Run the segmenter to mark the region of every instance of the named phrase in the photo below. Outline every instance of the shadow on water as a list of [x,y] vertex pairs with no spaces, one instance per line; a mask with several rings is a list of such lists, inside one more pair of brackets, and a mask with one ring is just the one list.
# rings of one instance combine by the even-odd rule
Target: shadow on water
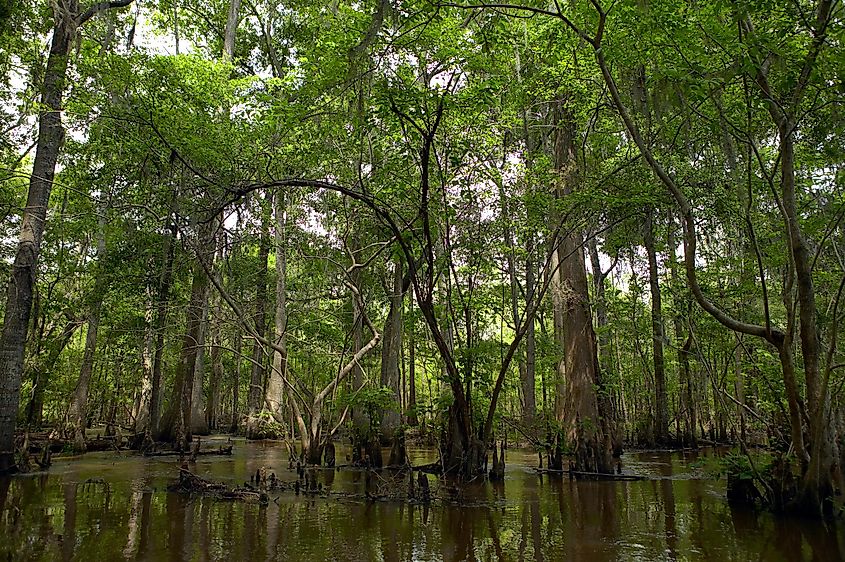
[[[189,498],[165,492],[166,485],[175,477],[179,463],[111,453],[91,454],[81,459],[57,460],[50,472],[0,480],[0,560],[336,560],[449,560],[590,560],[843,560],[843,525],[826,526],[819,523],[775,517],[768,513],[729,507],[724,499],[724,482],[710,480],[689,466],[699,455],[643,452],[624,456],[626,470],[651,477],[646,481],[590,482],[534,474],[535,454],[511,449],[504,483],[477,482],[466,485],[430,477],[433,492],[440,500],[429,506],[367,501],[338,496],[326,498],[277,494],[267,505],[225,502],[209,498]],[[195,470],[206,477],[237,485],[263,466],[287,482],[297,478],[287,467],[287,452],[282,444],[238,442],[232,458],[204,457]],[[317,477],[327,490],[360,494],[386,479],[361,472],[320,470]],[[421,449],[408,451],[415,463],[429,462],[435,453]]]

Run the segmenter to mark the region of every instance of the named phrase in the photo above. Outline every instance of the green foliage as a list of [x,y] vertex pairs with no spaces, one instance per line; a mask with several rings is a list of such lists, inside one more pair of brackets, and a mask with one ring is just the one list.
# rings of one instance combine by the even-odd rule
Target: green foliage
[[[115,402],[130,411],[143,369],[141,353],[158,300],[167,301],[163,356],[166,387],[173,379],[196,260],[194,241],[202,225],[222,216],[216,260],[221,283],[251,322],[261,296],[256,288],[265,271],[259,248],[276,234],[269,204],[281,178],[302,178],[336,184],[368,200],[368,205],[330,189],[286,187],[286,331],[290,378],[304,401],[329,384],[353,351],[351,285],[355,284],[377,329],[387,316],[391,263],[413,256],[419,294],[404,299],[405,376],[410,332],[415,334],[416,416],[442,422],[453,400],[441,356],[420,313],[419,298],[430,299],[438,324],[448,329],[461,387],[469,390],[474,425],[485,419],[505,353],[531,292],[542,287],[556,230],[595,239],[602,269],[613,265],[601,292],[592,285],[591,309],[605,308],[607,323],[594,322],[604,377],[596,393],[626,412],[625,428],[644,435],[653,424],[654,367],[648,264],[643,251],[643,217],[653,214],[672,418],[688,418],[687,390],[699,408],[700,429],[728,428],[741,414],[728,399],[743,388],[749,433],[778,447],[789,432],[785,388],[779,356],[769,344],[730,333],[694,305],[684,270],[678,209],[632,142],[609,99],[592,52],[560,20],[544,17],[518,18],[503,10],[468,10],[422,2],[358,3],[257,2],[243,7],[233,61],[220,57],[228,2],[164,1],[138,7],[152,31],[135,28],[134,45],[126,44],[135,15],[126,10],[84,26],[72,56],[63,117],[68,133],[52,196],[39,273],[39,296],[28,349],[27,395],[69,316],[78,319],[101,296],[104,301],[94,402]],[[785,237],[779,181],[782,157],[767,95],[756,82],[761,61],[767,61],[772,97],[787,104],[814,43],[799,2],[617,2],[609,13],[602,47],[628,108],[654,154],[681,187],[692,208],[699,235],[696,273],[705,296],[743,322],[788,327],[793,263]],[[842,318],[834,306],[842,271],[843,145],[843,27],[836,19],[807,77],[807,93],[796,106],[795,167],[799,223],[814,255],[813,279],[820,339],[827,346]],[[37,134],[38,96],[52,16],[50,5],[0,2],[0,272],[8,276],[33,156],[25,151]],[[552,288],[538,309],[535,368],[542,420],[551,420],[563,383],[558,367],[565,352],[556,333]],[[209,317],[222,331],[225,396],[237,388],[244,403],[251,342],[228,304],[209,305]],[[336,416],[347,406],[364,410],[375,432],[385,411],[399,411],[397,392],[369,382],[359,390],[346,381],[328,398],[327,411]],[[52,369],[47,391],[49,418],[60,418],[78,373],[84,337],[79,329]],[[555,129],[565,114],[575,123],[577,184],[565,197],[556,194]],[[507,370],[493,422],[519,417],[522,346]],[[573,23],[593,31],[598,19],[591,3],[563,6]],[[277,255],[270,249],[265,324],[272,325]],[[172,286],[167,296],[159,293],[168,243],[175,242]],[[361,361],[366,380],[377,380],[378,350]],[[101,215],[108,257],[99,261],[95,251]],[[680,349],[689,338],[690,381],[682,371]],[[384,215],[402,228],[400,249]],[[842,369],[832,370],[832,387],[842,384]],[[805,387],[802,359],[798,353],[798,385]],[[432,151],[424,167],[420,156],[427,141]],[[830,363],[842,364],[842,351],[836,349]],[[536,286],[527,288],[530,261]]]

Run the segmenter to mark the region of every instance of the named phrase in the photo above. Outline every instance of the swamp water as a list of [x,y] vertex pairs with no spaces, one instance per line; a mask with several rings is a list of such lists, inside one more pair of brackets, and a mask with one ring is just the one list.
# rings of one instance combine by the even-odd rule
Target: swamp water
[[[586,560],[742,560],[845,560],[845,531],[841,522],[832,526],[727,506],[723,481],[715,481],[689,464],[714,453],[668,453],[636,452],[623,455],[624,472],[648,476],[650,480],[585,482],[535,474],[536,454],[512,449],[507,452],[507,467],[504,484],[480,482],[460,488],[429,477],[437,501],[427,507],[404,503],[372,502],[346,497],[306,497],[287,492],[271,492],[269,505],[186,497],[164,490],[177,476],[179,464],[173,457],[145,458],[126,453],[93,453],[77,459],[56,459],[49,472],[0,479],[0,560],[81,560],[87,562],[130,560],[258,561],[263,560],[451,560]],[[202,456],[192,468],[198,475],[234,486],[243,483],[263,465],[284,481],[296,480],[295,471],[288,470],[287,451],[282,443],[248,443],[237,439],[233,457]],[[319,471],[319,481],[333,492],[364,493],[364,473],[355,470]],[[433,451],[408,449],[413,464],[433,461]],[[338,446],[338,462],[342,464],[346,450]],[[204,441],[213,446],[218,438]]]

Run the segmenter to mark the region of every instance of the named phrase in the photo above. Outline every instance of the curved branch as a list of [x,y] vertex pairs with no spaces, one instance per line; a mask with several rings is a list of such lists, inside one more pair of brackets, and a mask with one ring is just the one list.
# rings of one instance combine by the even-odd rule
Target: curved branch
[[77,26],[80,26],[98,14],[111,10],[128,6],[134,1],[132,0],[113,0],[96,3],[92,5],[81,14],[79,16],[76,21]]

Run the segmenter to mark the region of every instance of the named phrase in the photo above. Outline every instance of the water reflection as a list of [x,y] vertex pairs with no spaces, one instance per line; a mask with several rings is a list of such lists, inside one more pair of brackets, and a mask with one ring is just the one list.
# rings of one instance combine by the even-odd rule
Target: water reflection
[[[290,494],[277,496],[267,505],[224,502],[206,498],[187,498],[163,491],[177,471],[178,463],[111,454],[89,455],[82,459],[56,462],[50,473],[0,480],[0,559],[27,560],[382,560],[393,562],[412,560],[712,560],[843,560],[842,528],[772,517],[769,513],[730,508],[724,501],[723,483],[702,479],[688,465],[693,456],[645,453],[626,456],[626,470],[651,475],[653,480],[629,482],[580,482],[534,474],[535,455],[510,449],[505,483],[465,485],[431,478],[432,491],[445,500],[431,506],[362,501],[345,498],[307,498]],[[196,466],[199,473],[237,485],[263,465],[284,480],[294,480],[295,474],[287,469],[287,453],[282,445],[238,443],[235,457],[222,459],[207,458]],[[388,480],[359,472],[322,470],[315,473],[322,485],[336,492],[358,492],[383,485]],[[432,451],[413,450],[414,463],[428,462]]]

